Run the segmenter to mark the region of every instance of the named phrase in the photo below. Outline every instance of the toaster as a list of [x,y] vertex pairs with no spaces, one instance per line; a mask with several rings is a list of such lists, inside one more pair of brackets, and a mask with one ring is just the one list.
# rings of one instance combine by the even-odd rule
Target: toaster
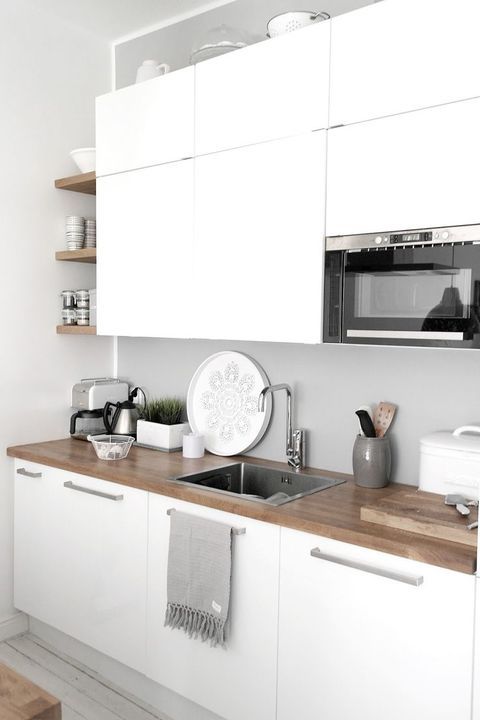
[[103,408],[107,402],[116,403],[128,400],[129,387],[128,383],[115,378],[88,378],[82,380],[73,386],[71,403],[72,407],[81,410],[93,410]]

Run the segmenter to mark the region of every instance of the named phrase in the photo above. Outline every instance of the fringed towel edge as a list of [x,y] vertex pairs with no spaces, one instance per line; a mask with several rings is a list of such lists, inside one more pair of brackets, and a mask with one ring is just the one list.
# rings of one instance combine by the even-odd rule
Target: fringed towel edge
[[197,638],[200,637],[203,642],[210,641],[211,646],[225,645],[225,620],[217,617],[210,613],[202,611],[177,603],[167,603],[164,626],[174,629],[182,629],[191,637]]

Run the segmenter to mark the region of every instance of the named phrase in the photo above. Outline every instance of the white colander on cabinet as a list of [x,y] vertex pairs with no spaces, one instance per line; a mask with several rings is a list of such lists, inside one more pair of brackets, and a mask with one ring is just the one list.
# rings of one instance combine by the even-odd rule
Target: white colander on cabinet
[[293,11],[279,14],[270,19],[267,25],[267,37],[273,38],[279,35],[291,32],[307,26],[314,23],[329,19],[330,15],[325,12],[316,13],[312,11]]

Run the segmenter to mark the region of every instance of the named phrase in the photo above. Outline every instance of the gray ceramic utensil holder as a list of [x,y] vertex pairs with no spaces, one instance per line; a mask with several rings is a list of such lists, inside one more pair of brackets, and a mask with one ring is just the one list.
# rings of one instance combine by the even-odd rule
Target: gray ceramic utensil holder
[[358,435],[354,444],[352,458],[355,483],[360,486],[370,488],[378,488],[385,487],[389,482],[391,467],[391,454],[389,441],[387,437],[379,438],[370,438]]

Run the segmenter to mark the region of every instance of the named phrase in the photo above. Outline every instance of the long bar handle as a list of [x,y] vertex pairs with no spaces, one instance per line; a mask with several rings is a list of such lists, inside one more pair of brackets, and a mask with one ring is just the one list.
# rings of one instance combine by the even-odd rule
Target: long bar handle
[[[231,530],[232,534],[237,535],[247,534],[246,533],[246,528],[238,528],[232,527]],[[175,508],[171,508],[167,510],[167,515],[171,515],[176,512]]]
[[65,488],[108,499],[114,501],[121,501],[125,498],[123,494],[119,495],[115,495],[106,493],[88,488],[82,486],[76,485],[71,481],[68,481],[63,484]]
[[414,586],[419,587],[424,581],[423,576],[411,575],[407,573],[401,573],[385,568],[378,567],[323,552],[318,547],[311,550],[310,556],[323,560],[362,571]]
[[29,471],[24,468],[18,468],[16,471],[17,474],[31,478],[37,478],[42,477],[42,472],[35,472]]

